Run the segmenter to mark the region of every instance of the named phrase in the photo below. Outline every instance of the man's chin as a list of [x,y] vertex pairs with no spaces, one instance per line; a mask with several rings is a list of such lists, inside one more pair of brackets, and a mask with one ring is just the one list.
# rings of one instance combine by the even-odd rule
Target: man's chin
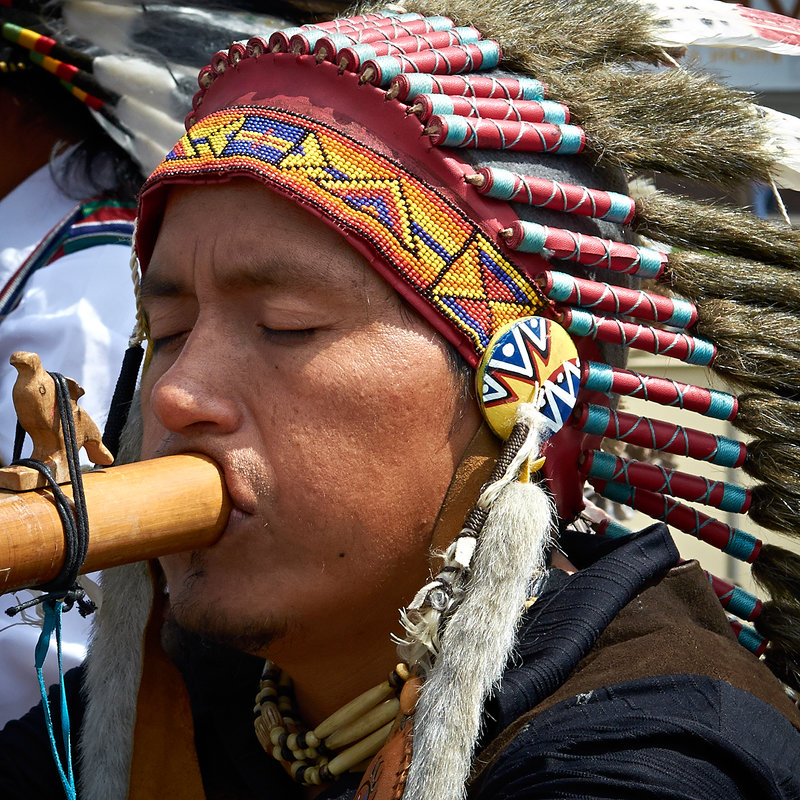
[[254,655],[265,656],[275,641],[283,637],[286,632],[286,624],[261,616],[255,617],[250,610],[235,611],[217,604],[204,602],[201,598],[183,596],[179,594],[170,597],[169,614],[170,619],[184,630],[199,637],[204,641]]

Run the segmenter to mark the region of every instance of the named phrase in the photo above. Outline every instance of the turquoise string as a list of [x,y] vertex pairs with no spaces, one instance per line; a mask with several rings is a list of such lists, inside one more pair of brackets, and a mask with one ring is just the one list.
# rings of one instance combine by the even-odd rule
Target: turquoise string
[[[44,610],[42,630],[35,649],[35,665],[51,750],[67,800],[76,800],[76,792],[72,764],[70,737],[70,727],[63,673],[62,654],[62,630],[61,626],[63,601],[59,600],[45,600],[42,605]],[[61,727],[61,735],[65,754],[66,772],[58,752],[51,712],[43,675],[43,667],[49,648],[52,635],[55,630],[58,661]]]

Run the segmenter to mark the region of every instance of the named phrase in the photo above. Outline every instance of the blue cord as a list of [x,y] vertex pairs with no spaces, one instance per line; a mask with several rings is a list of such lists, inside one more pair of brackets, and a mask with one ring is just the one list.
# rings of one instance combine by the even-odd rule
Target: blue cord
[[[73,771],[70,738],[70,726],[64,681],[62,658],[62,630],[61,626],[63,601],[56,599],[49,599],[43,602],[44,616],[42,630],[35,649],[35,666],[39,684],[48,735],[53,756],[67,800],[76,800],[76,791]],[[66,770],[58,752],[51,712],[43,675],[43,667],[49,648],[52,634],[55,630],[58,661],[61,729],[61,735],[65,754]]]

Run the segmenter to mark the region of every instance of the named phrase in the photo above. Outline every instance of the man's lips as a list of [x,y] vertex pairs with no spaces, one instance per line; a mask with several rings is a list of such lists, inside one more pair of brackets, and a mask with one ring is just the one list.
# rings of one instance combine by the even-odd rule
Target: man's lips
[[213,460],[222,471],[225,485],[231,505],[231,517],[235,511],[245,517],[255,515],[258,510],[258,504],[256,492],[245,477],[236,468],[230,456],[230,450],[205,444],[201,446],[197,443],[179,443],[172,437],[159,447],[153,457],[160,457],[193,453],[203,455]]
[[248,519],[252,517],[252,515],[238,507],[233,505],[230,512],[226,528],[230,528],[243,523]]
[[221,536],[211,547],[212,550],[226,549],[226,545],[239,542],[240,534],[247,529],[247,522],[254,518],[236,506],[232,506],[227,520]]
[[220,465],[222,469],[226,486],[232,507],[231,514],[236,511],[245,516],[251,516],[257,513],[257,503],[254,493],[247,487],[243,483],[242,478],[234,473],[223,465]]

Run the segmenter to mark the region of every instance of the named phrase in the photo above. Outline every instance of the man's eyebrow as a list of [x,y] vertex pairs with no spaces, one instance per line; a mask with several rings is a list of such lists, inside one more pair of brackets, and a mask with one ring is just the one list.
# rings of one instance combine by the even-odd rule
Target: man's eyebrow
[[[308,265],[299,264],[293,260],[284,258],[279,254],[272,253],[267,259],[255,258],[229,267],[217,282],[218,289],[231,290],[249,289],[290,284],[304,286],[325,283],[326,268],[310,269]],[[159,269],[153,270],[151,266],[142,279],[139,295],[143,299],[178,297],[189,292],[183,282],[164,276],[157,275]]]
[[282,254],[274,252],[263,258],[254,257],[250,260],[243,259],[225,272],[218,281],[219,287],[224,290],[232,290],[291,285],[305,286],[319,282],[319,271],[312,269],[306,264],[301,264],[292,259],[284,258]]
[[170,297],[177,297],[185,293],[185,288],[178,282],[167,277],[161,278],[157,277],[153,277],[154,274],[152,270],[145,273],[142,279],[139,290],[139,296],[142,300],[146,299]]

